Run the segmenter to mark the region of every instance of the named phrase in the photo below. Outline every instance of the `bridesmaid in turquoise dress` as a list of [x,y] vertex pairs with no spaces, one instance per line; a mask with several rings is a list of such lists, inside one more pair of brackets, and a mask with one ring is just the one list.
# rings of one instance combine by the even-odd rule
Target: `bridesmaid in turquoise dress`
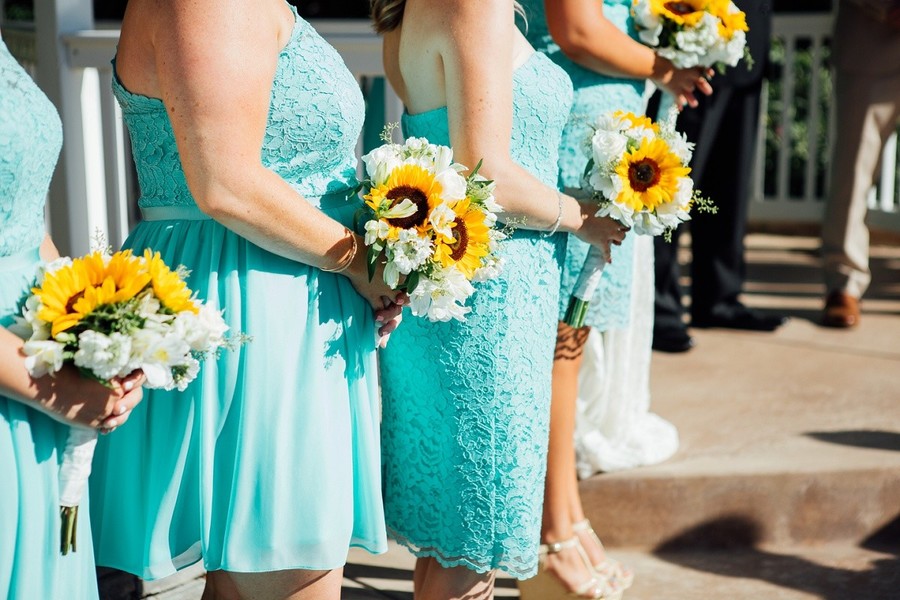
[[459,1],[450,12],[439,0],[373,1],[376,29],[385,33],[385,68],[389,79],[410,112],[403,119],[404,133],[453,147],[456,159],[471,166],[483,158],[483,173],[496,182],[496,198],[504,209],[503,218],[520,226],[502,243],[503,271],[499,278],[477,285],[466,320],[438,323],[408,317],[381,357],[383,405],[383,452],[386,517],[390,534],[419,557],[414,576],[416,599],[491,598],[494,570],[500,569],[521,580],[537,570],[542,488],[545,467],[553,345],[556,328],[560,269],[567,230],[604,246],[617,237],[615,224],[592,216],[576,200],[555,191],[558,147],[569,110],[572,86],[562,70],[531,48],[515,28],[513,0]]
[[113,87],[130,133],[141,190],[142,221],[124,244],[138,252],[151,247],[170,265],[182,264],[191,271],[189,285],[202,299],[220,307],[232,332],[245,332],[252,340],[204,365],[198,378],[185,392],[153,390],[127,426],[98,446],[93,480],[95,537],[98,563],[154,580],[200,560],[208,571],[207,594],[255,598],[339,597],[342,566],[351,545],[377,553],[387,549],[381,495],[378,385],[375,364],[376,316],[382,323],[381,334],[390,333],[399,310],[379,275],[369,282],[361,240],[348,229],[357,206],[346,197],[356,184],[355,146],[363,120],[363,101],[357,84],[337,53],[282,0],[231,2],[226,11],[214,0],[189,3],[131,0],[125,13]]
[[31,379],[26,370],[21,350],[23,341],[7,329],[34,281],[36,270],[43,261],[59,257],[44,230],[44,202],[62,142],[62,129],[56,110],[12,56],[0,39],[0,366],[0,510],[0,598],[15,600],[56,599],[88,600],[98,598],[90,531],[91,524],[87,511],[82,511],[76,538],[77,552],[61,556],[58,477],[59,463],[70,425],[110,428],[127,420],[130,410],[141,397],[140,386],[126,395],[81,378],[75,368],[65,368],[52,378]]
[[[692,91],[711,92],[701,69],[676,69],[671,62],[639,43],[630,11],[631,0],[523,0],[528,25],[524,32],[534,47],[566,71],[574,84],[574,103],[562,136],[559,165],[559,186],[579,198],[590,196],[590,191],[581,189],[583,174],[587,165],[591,124],[602,114],[618,110],[642,115],[645,108],[644,92],[648,79],[677,98],[679,104],[696,102]],[[633,255],[637,245],[651,242],[629,234],[622,245],[612,249],[612,263],[607,265],[587,315],[584,328],[577,331],[560,322],[553,376],[554,382],[542,538],[547,545],[573,540],[583,548],[588,558],[587,565],[576,552],[549,552],[544,565],[550,579],[559,582],[559,593],[572,592],[593,573],[605,582],[607,596],[614,597],[631,584],[631,571],[607,556],[584,514],[578,494],[573,441],[579,369],[589,328],[604,331],[651,324],[630,324],[632,279],[652,272],[652,262],[635,261]],[[559,317],[561,322],[590,246],[569,235],[561,282]],[[551,600],[546,590],[554,585],[549,582],[542,591],[534,590],[534,582],[522,586],[523,597]],[[625,345],[610,350],[619,354],[650,351]],[[652,260],[652,250],[638,254]],[[632,273],[636,266],[645,273]],[[635,360],[636,365],[648,362]]]

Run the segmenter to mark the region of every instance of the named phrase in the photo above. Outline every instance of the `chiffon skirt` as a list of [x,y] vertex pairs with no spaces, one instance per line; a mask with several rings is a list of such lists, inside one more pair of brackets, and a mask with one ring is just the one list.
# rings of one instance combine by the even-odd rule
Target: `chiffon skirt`
[[[0,396],[0,597],[11,600],[57,599],[88,600],[98,596],[91,539],[91,526],[87,497],[82,501],[76,538],[77,552],[60,555],[60,525],[58,479],[59,464],[69,428],[20,402]],[[35,270],[40,260],[36,249],[17,256],[0,258],[0,324],[8,326],[34,280]]]
[[[159,251],[170,266],[181,264],[191,270],[189,285],[204,300],[222,308],[232,333],[243,332],[253,340],[204,364],[196,381],[184,392],[151,390],[126,424],[99,444],[92,480],[97,564],[123,569],[147,579],[160,578],[201,559],[207,570],[258,572],[288,569],[331,569],[343,565],[350,545],[381,553],[386,547],[380,480],[379,419],[373,311],[346,278],[273,255],[204,216],[194,206],[145,209],[145,219],[126,242],[126,247]],[[320,208],[341,222],[350,223],[354,208],[343,195],[321,199]]]

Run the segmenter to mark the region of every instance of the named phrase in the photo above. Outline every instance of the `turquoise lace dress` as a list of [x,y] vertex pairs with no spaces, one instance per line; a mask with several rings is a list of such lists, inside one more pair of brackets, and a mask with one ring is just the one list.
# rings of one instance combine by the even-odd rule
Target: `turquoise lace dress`
[[[468,301],[472,309],[465,322],[433,323],[407,315],[382,354],[383,417],[382,430],[386,519],[391,535],[418,555],[434,557],[446,566],[462,565],[480,572],[499,568],[520,579],[534,575],[537,566],[548,433],[551,372],[557,322],[558,284],[566,236],[543,237],[538,231],[518,230],[501,245],[505,264],[500,278],[476,285],[476,294]],[[571,86],[564,72],[537,52],[514,74],[514,110],[511,157],[551,187],[557,178],[556,150],[570,106]],[[427,138],[433,143],[450,145],[446,108],[404,117],[405,134]]]
[[[126,425],[102,440],[95,459],[92,486],[97,562],[155,580],[201,559],[208,570],[255,572],[289,569],[331,569],[344,565],[350,545],[376,552],[387,549],[381,498],[379,416],[374,323],[371,309],[346,278],[271,254],[206,217],[196,206],[187,187],[165,107],[159,100],[130,93],[117,80],[113,85],[130,133],[142,195],[139,203],[145,216],[124,245],[140,252],[147,247],[160,252],[169,265],[183,264],[192,272],[188,283],[203,299],[222,308],[232,331],[249,333],[253,341],[204,365],[198,378],[185,392],[150,391]],[[349,226],[357,204],[346,201],[347,191],[355,185],[355,146],[363,120],[363,102],[359,87],[339,56],[306,22],[297,16],[293,34],[278,58],[261,156],[264,164],[327,214]]]
[[[0,598],[26,600],[63,598],[77,600],[97,598],[97,589],[87,510],[80,516],[76,542],[79,551],[61,557],[59,550],[59,521],[58,466],[69,428],[19,402],[0,396]],[[0,39],[0,229],[0,325],[8,326],[34,281],[35,270],[40,261],[38,249],[44,237],[44,202],[62,142],[62,128],[55,108],[17,63]]]
[[[528,21],[527,31],[523,30],[532,45],[564,69],[572,80],[575,92],[572,111],[565,129],[560,149],[559,176],[559,187],[572,190],[582,188],[582,178],[589,156],[588,152],[592,121],[605,112],[619,110],[643,114],[646,106],[643,97],[645,80],[607,77],[581,67],[567,58],[548,33],[544,0],[522,0]],[[629,234],[621,246],[613,247],[612,256],[613,262],[606,267],[584,324],[603,330],[627,326],[631,296],[631,285],[634,263],[632,256],[635,235]],[[560,319],[562,319],[582,268],[589,246],[571,234],[568,243],[560,297]],[[633,38],[637,36],[630,13],[631,0],[604,0],[603,5],[604,16]]]

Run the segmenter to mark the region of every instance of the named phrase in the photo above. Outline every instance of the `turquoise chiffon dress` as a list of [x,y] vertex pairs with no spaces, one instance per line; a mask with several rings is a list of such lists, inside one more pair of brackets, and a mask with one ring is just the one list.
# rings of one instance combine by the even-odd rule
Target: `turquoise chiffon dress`
[[[262,572],[289,569],[331,569],[344,565],[350,545],[376,552],[387,550],[381,494],[378,388],[375,358],[375,325],[372,309],[344,277],[272,254],[207,217],[197,207],[186,184],[170,122],[161,100],[130,93],[116,78],[113,86],[131,136],[141,192],[140,204],[144,217],[124,245],[130,249],[159,251],[168,264],[190,268],[189,286],[204,300],[222,309],[232,332],[245,332],[253,340],[204,364],[197,380],[184,392],[150,391],[126,424],[99,444],[92,478],[97,562],[155,580],[201,559],[207,571]],[[261,157],[263,162],[308,201],[336,220],[351,226],[357,205],[346,197],[356,183],[355,147],[365,111],[359,87],[337,52],[295,13],[294,33],[278,57]]]
[[[91,524],[87,510],[81,510],[76,538],[77,552],[61,556],[58,477],[59,465],[69,428],[44,414],[17,401],[0,396],[0,598],[15,600],[58,599],[84,600],[98,598],[90,534]],[[54,107],[10,54],[0,39],[0,325],[9,326],[34,282],[36,268],[40,264],[39,247],[45,235],[44,204],[50,181],[62,143],[62,127]]]
[[[499,278],[475,285],[467,320],[435,323],[408,315],[381,355],[383,406],[382,445],[386,519],[391,536],[420,556],[435,557],[443,566],[464,566],[479,572],[501,569],[519,579],[533,576],[537,568],[548,435],[551,374],[556,327],[559,280],[566,236],[519,229],[502,243],[503,271]],[[542,55],[535,52],[514,74],[514,114],[511,141],[511,158],[552,188],[557,178],[557,150],[571,100],[571,85],[565,73]],[[432,143],[450,145],[447,109],[443,108],[403,117],[406,135],[425,137]]]
[[[589,158],[589,140],[592,133],[591,123],[603,113],[620,110],[642,115],[646,104],[644,98],[645,80],[609,77],[581,67],[565,56],[548,31],[544,0],[522,0],[522,4],[526,12],[528,25],[523,31],[531,44],[565,70],[571,78],[574,88],[574,100],[571,114],[564,130],[559,155],[559,186],[581,197],[589,195],[589,191],[575,192],[583,187],[582,177]],[[621,246],[614,246],[612,250],[612,263],[606,266],[584,323],[601,331],[628,326],[634,260],[632,258],[635,234],[628,234]],[[563,319],[590,245],[569,234],[561,287],[559,318]],[[631,0],[604,0],[603,5],[604,16],[633,39],[638,39],[630,12]]]

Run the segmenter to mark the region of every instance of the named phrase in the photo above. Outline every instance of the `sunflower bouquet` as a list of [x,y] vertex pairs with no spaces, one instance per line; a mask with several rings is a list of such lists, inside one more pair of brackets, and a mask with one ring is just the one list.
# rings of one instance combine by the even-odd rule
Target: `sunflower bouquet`
[[633,0],[632,12],[640,40],[645,44],[655,48],[658,54],[670,60],[678,68],[718,66],[720,70],[727,66],[734,66],[743,58],[749,58],[746,42],[747,23],[745,14],[730,0]]
[[[621,111],[604,114],[597,122],[590,141],[590,159],[585,170],[586,188],[591,189],[600,206],[596,216],[612,218],[640,235],[663,236],[670,241],[673,230],[681,223],[690,219],[689,211],[694,207],[703,212],[717,212],[712,203],[694,190],[688,166],[694,146],[675,130],[677,111],[673,108],[664,122],[656,123],[647,117]],[[574,327],[581,327],[605,265],[605,257],[600,249],[592,246],[589,252],[568,307],[565,322]]]
[[461,175],[467,168],[453,161],[452,150],[445,146],[431,144],[422,138],[409,138],[402,144],[391,143],[389,128],[383,136],[386,143],[363,157],[367,178],[363,183],[366,192],[363,197],[366,205],[365,238],[370,278],[381,260],[384,264],[384,280],[391,288],[408,292],[412,314],[436,321],[463,320],[470,309],[463,304],[476,291],[471,283],[496,278],[502,266],[498,244],[506,235],[495,227],[500,206],[495,202],[493,194],[494,184],[478,174],[481,162],[466,176]]
[[[36,282],[17,321],[16,330],[25,340],[26,367],[34,378],[54,374],[68,364],[75,366],[83,376],[109,386],[114,378],[123,378],[139,368],[146,375],[146,387],[183,390],[198,374],[199,362],[235,340],[225,340],[227,327],[219,311],[197,300],[185,283],[186,270],[171,270],[157,254],[148,250],[141,256],[135,256],[128,250],[112,254],[96,251],[80,258],[60,258],[40,268]],[[74,546],[78,507],[86,486],[97,436],[96,430],[72,426],[63,455],[59,478],[62,525],[61,534],[61,552],[66,555]]]

